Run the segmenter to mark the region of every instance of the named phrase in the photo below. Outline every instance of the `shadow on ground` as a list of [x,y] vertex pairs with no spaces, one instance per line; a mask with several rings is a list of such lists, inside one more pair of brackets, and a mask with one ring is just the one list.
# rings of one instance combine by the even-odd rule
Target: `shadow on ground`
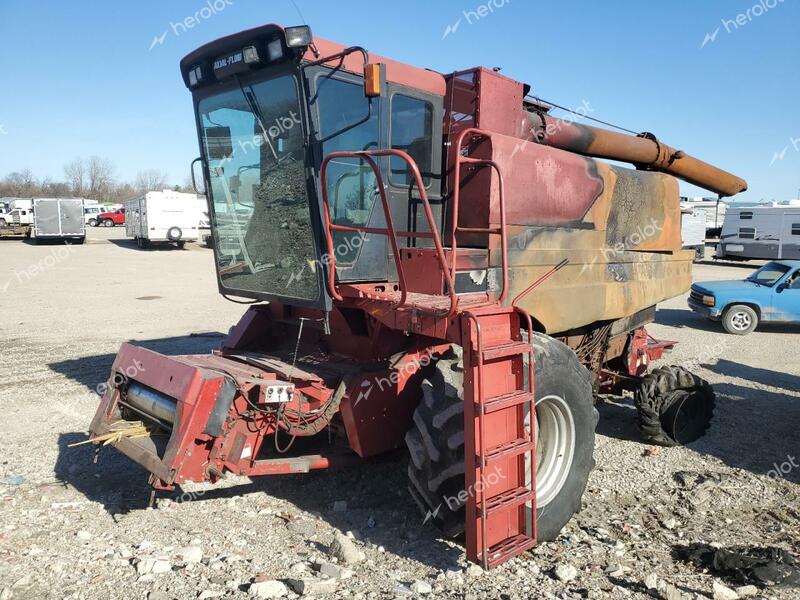
[[[732,340],[746,339],[746,336],[736,336],[726,333],[721,323],[699,315],[688,309],[658,308],[655,323],[680,328],[686,327],[720,334]],[[795,334],[800,333],[800,323],[779,323],[761,322],[758,327],[757,331],[781,334]]]
[[108,239],[107,241],[121,248],[126,249],[140,251],[144,252],[149,251],[182,251],[193,246],[189,244],[184,248],[179,248],[172,243],[152,243],[144,248],[139,248],[135,240],[131,238],[119,238],[115,239]]
[[[732,383],[718,383],[713,386],[716,393],[716,410],[710,429],[703,437],[687,446],[693,451],[718,458],[730,467],[743,469],[755,474],[782,478],[794,483],[800,483],[800,447],[797,442],[797,429],[800,424],[800,400],[795,396]],[[596,404],[601,417],[596,432],[610,438],[642,443],[637,424],[637,414],[632,398],[605,397]],[[796,392],[800,383],[800,377],[720,360],[717,365],[702,365],[708,370],[732,377],[737,377],[760,384]]]
[[[130,340],[130,343],[167,355],[190,354],[205,354],[220,346],[225,334],[218,332],[200,332],[182,336],[169,338],[145,340]],[[84,385],[94,391],[99,382],[107,381],[116,354],[104,354],[55,362],[48,365],[52,370]]]
[[[176,502],[206,502],[261,492],[288,501],[302,510],[319,516],[326,522],[341,531],[357,531],[361,539],[383,547],[389,552],[442,569],[457,568],[463,550],[440,539],[432,525],[426,524],[406,489],[405,460],[400,454],[379,460],[365,460],[354,467],[303,474],[255,478],[248,483],[232,487],[212,489],[203,493],[159,492],[158,499],[169,498]],[[84,433],[62,433],[59,438],[59,454],[55,469],[56,477],[92,500],[101,503],[112,515],[144,510],[148,507],[151,489],[146,471],[110,446],[102,449],[97,463],[93,465],[94,447],[89,445],[69,447],[73,442],[85,440]],[[333,508],[336,501],[347,503],[347,509],[339,512]],[[223,504],[218,511],[232,510]]]

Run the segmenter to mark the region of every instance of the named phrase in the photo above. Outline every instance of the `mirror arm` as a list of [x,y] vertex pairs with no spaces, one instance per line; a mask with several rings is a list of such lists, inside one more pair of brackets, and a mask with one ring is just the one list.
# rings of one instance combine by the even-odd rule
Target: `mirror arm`
[[204,168],[205,173],[205,165],[202,156],[196,158],[191,162],[190,167],[192,186],[196,194],[203,195],[203,193],[198,190],[197,184],[195,176],[195,171],[194,166],[199,160]]

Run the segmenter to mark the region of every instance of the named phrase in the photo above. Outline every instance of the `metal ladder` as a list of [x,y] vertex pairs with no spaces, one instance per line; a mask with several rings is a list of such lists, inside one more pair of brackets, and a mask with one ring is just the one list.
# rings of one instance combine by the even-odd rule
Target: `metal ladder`
[[[466,539],[467,558],[489,569],[536,546],[535,442],[536,438],[534,406],[532,332],[531,322],[524,311],[513,307],[487,307],[462,314],[462,323],[464,356]],[[520,316],[528,322],[528,340],[524,340],[520,330]]]

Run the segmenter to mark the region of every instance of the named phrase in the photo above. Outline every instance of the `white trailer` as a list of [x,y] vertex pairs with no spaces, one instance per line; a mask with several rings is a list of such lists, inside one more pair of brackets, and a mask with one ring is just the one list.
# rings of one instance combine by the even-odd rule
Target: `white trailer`
[[704,258],[705,254],[705,245],[707,217],[707,209],[703,208],[685,208],[681,210],[682,216],[682,224],[681,229],[683,249],[691,249],[695,251],[695,262]]
[[800,259],[800,207],[789,205],[775,205],[764,207],[745,207],[737,208],[729,207],[723,227],[715,258],[733,260],[765,259],[769,260],[784,259]]
[[136,240],[138,247],[143,248],[153,243],[174,243],[180,248],[184,247],[185,243],[197,241],[199,221],[197,195],[165,190],[161,192],[150,192],[125,202],[126,222],[126,235]]

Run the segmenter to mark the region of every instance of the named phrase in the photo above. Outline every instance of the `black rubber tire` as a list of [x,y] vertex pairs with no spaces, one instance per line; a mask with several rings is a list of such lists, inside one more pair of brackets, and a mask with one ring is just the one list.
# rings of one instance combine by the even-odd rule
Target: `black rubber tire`
[[[752,332],[758,327],[759,321],[758,315],[752,307],[745,305],[733,305],[725,309],[722,319],[723,328],[729,333],[735,335],[746,335]],[[740,315],[745,315],[750,321],[749,327],[742,329],[735,326],[733,320]]]
[[638,412],[639,429],[645,442],[665,446],[675,446],[688,444],[702,437],[710,427],[715,407],[715,394],[712,387],[706,381],[682,367],[674,366],[664,366],[656,369],[642,378],[641,382],[635,393],[635,402]]
[[97,225],[97,220],[93,218],[88,221],[88,225],[92,227],[96,227]]
[[114,221],[111,219],[107,219],[103,221],[102,224],[105,227],[114,227],[115,225]]
[[[453,537],[463,532],[465,517],[464,505],[455,500],[464,489],[463,366],[460,347],[455,347],[439,359],[433,373],[422,385],[423,397],[414,414],[413,427],[406,435],[406,443],[410,456],[408,471],[410,492],[428,520],[432,520],[447,536]],[[566,400],[575,423],[576,441],[571,469],[564,484],[548,505],[537,510],[537,537],[540,542],[555,539],[563,527],[581,507],[581,501],[594,460],[594,443],[598,414],[594,406],[590,374],[578,361],[573,351],[562,343],[545,335],[534,334],[536,401],[555,393]]]

